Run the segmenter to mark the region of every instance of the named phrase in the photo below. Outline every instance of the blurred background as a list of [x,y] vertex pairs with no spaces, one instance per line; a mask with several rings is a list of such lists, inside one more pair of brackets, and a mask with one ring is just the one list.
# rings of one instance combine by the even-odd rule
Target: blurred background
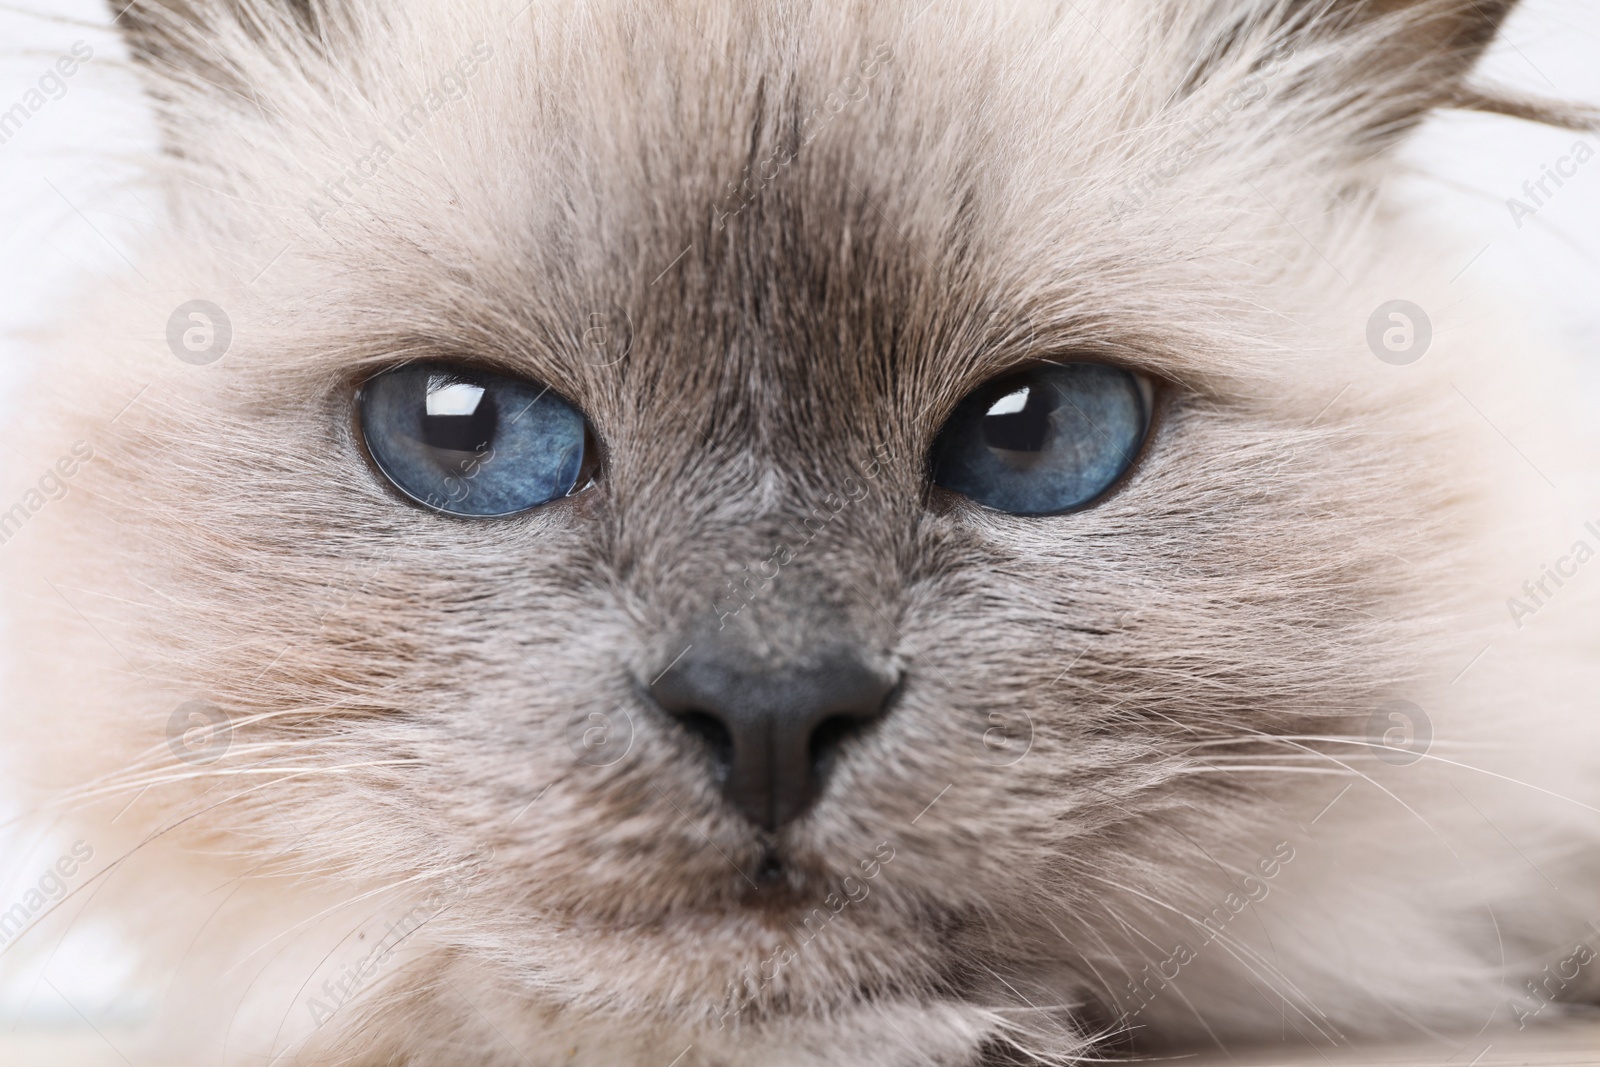
[[[137,250],[143,235],[163,226],[162,205],[152,192],[128,183],[153,143],[152,128],[101,0],[48,0],[46,7],[0,7],[0,115],[24,99],[63,54],[93,52],[72,77],[48,85],[44,104],[13,128],[0,123],[0,412],[25,403],[31,327],[71,312],[74,285],[140,284]],[[1410,174],[1394,191],[1411,209],[1423,211],[1479,252],[1454,282],[1463,309],[1490,298],[1518,310],[1526,336],[1578,353],[1600,401],[1600,162],[1589,162],[1539,207],[1522,190],[1582,139],[1600,151],[1600,135],[1580,135],[1487,116],[1444,115],[1431,122],[1404,150]],[[107,1050],[96,1030],[135,1020],[146,1002],[126,981],[129,970],[114,929],[72,921],[68,933],[0,955],[0,1052],[75,1044]],[[1591,0],[1525,0],[1479,75],[1532,93],[1600,104],[1600,5]],[[19,899],[73,843],[66,831],[15,828],[16,804],[5,794],[5,760],[19,758],[0,737],[0,910]],[[1514,215],[1507,200],[1515,197],[1538,210]],[[18,1053],[26,1063],[65,1063],[64,1059]],[[0,499],[15,499],[22,487],[0,483]],[[1471,314],[1449,316],[1467,329]],[[68,902],[70,917],[87,893]],[[0,700],[11,691],[0,674]],[[23,667],[0,663],[6,673]]]

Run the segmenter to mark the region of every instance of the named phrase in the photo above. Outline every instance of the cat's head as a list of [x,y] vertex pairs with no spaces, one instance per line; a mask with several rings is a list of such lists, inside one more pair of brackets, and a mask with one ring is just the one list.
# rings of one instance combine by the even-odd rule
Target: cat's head
[[[1217,770],[1266,755],[1260,735],[1364,735],[1370,712],[1432,666],[1449,599],[1440,577],[1482,502],[1437,473],[1495,462],[1443,400],[1432,362],[1366,339],[1391,292],[1372,202],[1401,136],[1435,106],[1483,106],[1464,79],[1509,2],[967,3],[747,5],[172,0],[137,5],[120,17],[159,112],[173,229],[136,253],[143,275],[98,296],[71,344],[72,394],[40,440],[92,449],[29,555],[62,595],[38,609],[99,646],[106,674],[57,669],[52,690],[109,773],[131,766],[163,783],[134,809],[153,826],[238,832],[258,862],[366,889],[465,875],[430,935],[557,1003],[736,1025],[893,997],[1005,997],[978,959],[1056,960],[1097,997],[1092,930],[1116,940],[1112,909],[1179,892],[1200,848],[1250,853],[1253,813],[1291,800],[1290,781]],[[1375,330],[1428,330],[1406,310]]]

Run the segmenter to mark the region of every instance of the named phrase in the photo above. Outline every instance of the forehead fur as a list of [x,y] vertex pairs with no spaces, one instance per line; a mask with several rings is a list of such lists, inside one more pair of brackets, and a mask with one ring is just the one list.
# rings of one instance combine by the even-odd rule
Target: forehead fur
[[[1246,367],[1267,352],[1231,343],[1268,283],[1282,290],[1285,260],[1312,268],[1332,226],[1326,208],[1356,196],[1388,110],[1418,94],[1404,69],[1351,70],[1376,28],[1312,34],[1280,4],[1241,21],[1206,5],[873,4],[731,9],[718,5],[457,5],[435,1],[387,13],[338,10],[312,39],[281,26],[267,44],[223,18],[217,50],[230,58],[229,92],[185,90],[176,71],[169,131],[199,236],[284,255],[247,293],[349,322],[351,340],[388,357],[398,345],[427,343],[515,361],[572,394],[582,392],[574,357],[593,317],[624,319],[648,355],[601,379],[654,374],[723,383],[719,403],[796,395],[768,382],[894,382],[914,408],[946,409],[967,387],[1029,350],[1096,350],[1194,378]],[[325,342],[303,357],[348,366],[352,352]]]

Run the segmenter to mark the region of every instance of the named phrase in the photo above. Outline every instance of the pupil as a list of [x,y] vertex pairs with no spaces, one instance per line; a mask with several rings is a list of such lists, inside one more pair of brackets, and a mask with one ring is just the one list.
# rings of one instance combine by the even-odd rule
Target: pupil
[[496,428],[495,405],[484,387],[455,377],[444,375],[430,375],[421,423],[424,442],[432,448],[460,452],[481,453],[488,450]]
[[983,439],[989,447],[999,450],[1027,453],[1036,453],[1042,451],[1049,436],[1054,408],[1052,390],[1024,387],[1004,396],[993,404],[981,424]]

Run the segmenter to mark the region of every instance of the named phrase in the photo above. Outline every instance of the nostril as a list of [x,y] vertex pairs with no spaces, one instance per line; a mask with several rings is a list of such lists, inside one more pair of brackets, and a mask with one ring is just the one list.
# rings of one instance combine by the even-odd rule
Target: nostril
[[808,747],[808,758],[814,773],[820,776],[829,773],[839,753],[848,743],[864,732],[870,722],[852,715],[836,715],[825,720],[817,726],[811,736]]
[[675,713],[675,717],[686,732],[700,740],[705,746],[712,762],[714,777],[719,785],[727,779],[733,762],[734,746],[732,735],[724,723],[711,714],[696,709]]

